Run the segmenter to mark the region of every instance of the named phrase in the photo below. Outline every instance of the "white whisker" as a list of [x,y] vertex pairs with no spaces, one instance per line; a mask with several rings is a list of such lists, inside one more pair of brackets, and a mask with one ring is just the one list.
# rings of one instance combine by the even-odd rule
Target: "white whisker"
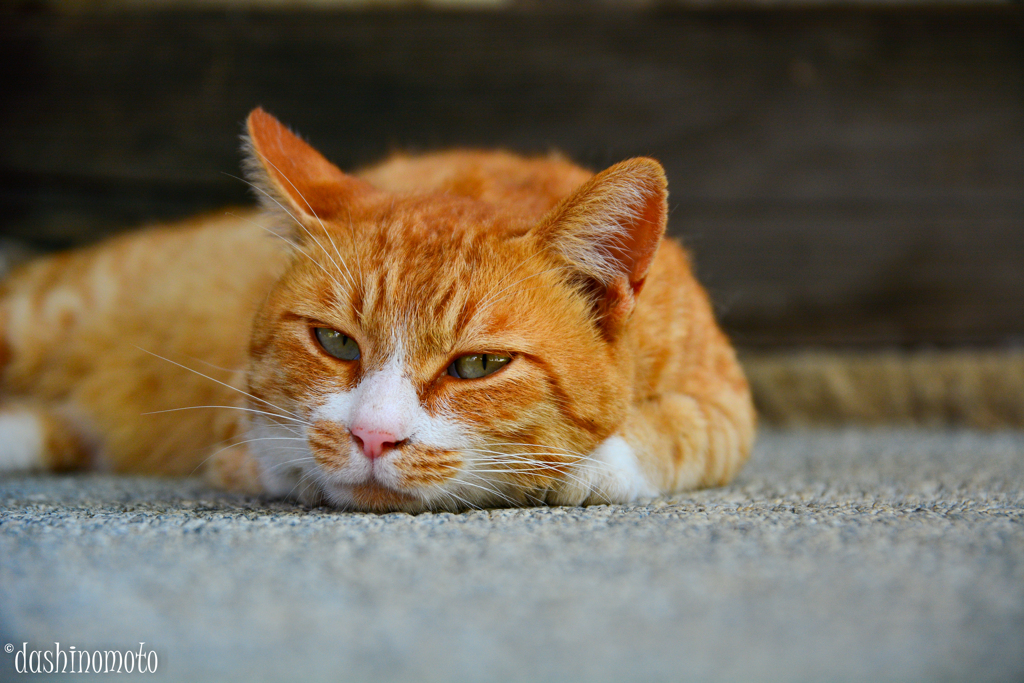
[[[304,485],[302,492],[304,494],[308,491],[310,487],[317,487],[318,485],[316,481],[314,481],[315,471],[311,470],[303,470],[295,484],[285,497],[290,499],[300,485]],[[306,483],[308,478],[309,483]]]
[[191,406],[153,411],[144,412],[140,415],[151,415],[201,409],[227,409],[253,413],[289,420],[305,425],[311,425],[311,423],[303,421],[297,418],[292,418],[287,416],[260,410],[249,408],[235,406],[213,405],[203,405],[201,406]]
[[335,285],[341,290],[345,289],[341,282],[333,275],[308,252],[273,230],[251,220],[228,211],[228,214],[263,230],[287,243],[289,246],[305,256],[315,265],[320,268]]
[[223,367],[194,356],[186,355],[185,357],[190,360],[221,371],[232,374],[239,372],[241,368],[232,369]]
[[301,228],[305,230],[305,228],[295,215],[284,206],[284,205],[265,190],[254,183],[242,178],[226,172],[221,173],[244,183],[263,195],[273,202]]
[[[220,453],[243,444],[260,441],[275,440],[294,440],[303,441],[305,440],[297,437],[261,437],[228,444],[216,450],[205,458],[190,472],[189,476],[193,476],[198,470]],[[291,450],[286,447],[277,450]],[[224,442],[222,441],[217,444],[218,446]]]
[[484,296],[485,300],[490,297],[492,293],[517,271],[523,267],[528,263],[545,252],[538,250],[530,256],[519,263],[516,267],[512,269],[498,280]]
[[490,302],[486,308],[478,309],[477,313],[490,308],[507,299],[521,294],[525,292],[552,287],[551,283],[515,290],[505,295]]
[[536,444],[517,442],[487,442],[492,446],[513,446],[519,448],[541,448],[551,450],[559,450],[568,454],[580,457],[585,457],[585,455],[577,451],[547,444]]
[[522,474],[532,472],[550,472],[570,480],[574,481],[582,486],[589,487],[591,482],[575,474],[573,471],[601,473],[606,466],[602,463],[598,463],[581,458],[570,462],[546,463],[530,456],[549,456],[565,458],[565,454],[559,453],[538,453],[520,454],[502,451],[495,451],[488,449],[481,449],[465,448],[466,452],[484,456],[484,461],[480,464],[485,467],[507,465],[509,467],[496,470],[489,470],[478,467],[473,467],[473,471],[510,474]]
[[[538,471],[544,470],[557,472],[572,477],[570,470],[577,470],[582,472],[607,473],[611,471],[609,465],[595,461],[578,461],[567,463],[555,463],[549,464],[541,461],[525,458],[513,459],[509,458],[503,459],[487,457],[485,465],[527,465],[536,467]],[[523,467],[511,467],[506,471],[528,471]]]
[[[136,345],[137,349],[179,367],[234,391],[245,396],[262,403],[287,414],[304,424],[308,424],[297,415],[277,406],[270,402],[255,396],[214,378],[199,372],[182,364],[145,349]],[[227,406],[218,406],[222,408]]]
[[522,278],[512,283],[501,290],[491,295],[478,306],[477,313],[487,309],[492,305],[494,297],[506,291],[517,284],[525,281],[554,271],[567,270],[567,267],[563,266],[556,266],[556,267],[544,270]]
[[[323,222],[309,203],[302,193],[282,171],[272,162],[260,153],[261,159],[272,166],[293,188],[309,209],[311,213],[318,222],[329,240],[346,272],[346,278],[352,288],[356,287],[355,286],[352,276],[329,232]],[[320,244],[313,235],[300,224],[306,232],[328,256],[334,264],[336,268],[340,268],[339,264],[333,258]]]
[[[510,505],[515,505],[515,501],[509,498],[496,489],[494,488],[466,481],[463,479],[459,479],[455,481],[460,485],[468,485],[480,489],[497,496]],[[466,470],[465,474],[476,474],[471,470]],[[476,475],[481,479],[485,479]]]
[[[272,471],[300,462],[310,461],[315,459],[312,455],[307,457],[297,458],[282,462],[274,464],[266,468],[268,471]],[[293,449],[296,450],[301,450],[299,449]]]
[[445,495],[454,500],[459,504],[454,508],[458,510],[460,505],[467,508],[480,509],[479,506],[459,496],[450,490],[444,489],[442,491]]

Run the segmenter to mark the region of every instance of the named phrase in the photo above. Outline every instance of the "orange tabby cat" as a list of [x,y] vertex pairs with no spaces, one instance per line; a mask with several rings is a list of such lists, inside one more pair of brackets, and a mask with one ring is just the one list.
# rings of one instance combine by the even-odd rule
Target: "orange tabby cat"
[[0,289],[0,470],[91,468],[118,472],[182,475],[203,471],[220,485],[362,510],[417,510],[474,506],[616,502],[729,481],[750,452],[755,422],[747,383],[680,246],[662,237],[666,226],[666,179],[658,162],[638,157],[593,175],[557,157],[527,159],[505,153],[460,151],[414,157],[397,156],[356,176],[346,175],[259,108],[248,119],[249,176],[262,196],[264,211],[204,218],[126,235],[86,249],[42,259],[15,272]]

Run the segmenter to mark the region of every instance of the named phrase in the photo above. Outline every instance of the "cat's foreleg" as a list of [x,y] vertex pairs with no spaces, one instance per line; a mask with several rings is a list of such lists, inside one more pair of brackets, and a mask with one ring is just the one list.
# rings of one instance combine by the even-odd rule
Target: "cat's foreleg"
[[650,483],[662,494],[704,487],[724,485],[732,479],[748,457],[752,446],[755,428],[754,411],[748,393],[721,388],[699,394],[669,393],[636,402],[623,428],[623,436],[637,455],[639,469]]
[[73,420],[59,412],[33,405],[3,404],[0,408],[0,475],[7,473],[38,471],[61,471],[83,469],[90,465],[96,450],[96,445]]
[[545,500],[550,504],[559,505],[602,504],[615,504],[630,503],[640,499],[656,496],[659,492],[640,468],[640,464],[634,449],[621,435],[614,435],[607,438],[584,458],[577,462],[568,475],[555,487],[547,493]]
[[264,487],[261,482],[259,465],[248,447],[243,444],[219,449],[207,458],[203,466],[203,477],[210,484],[221,489],[241,493],[256,495],[264,493]]
[[546,497],[549,503],[568,505],[609,503],[624,504],[677,491],[725,484],[733,477],[748,457],[752,445],[754,430],[754,412],[747,393],[723,389],[699,395],[669,393],[636,402],[621,428],[575,465],[571,475]]

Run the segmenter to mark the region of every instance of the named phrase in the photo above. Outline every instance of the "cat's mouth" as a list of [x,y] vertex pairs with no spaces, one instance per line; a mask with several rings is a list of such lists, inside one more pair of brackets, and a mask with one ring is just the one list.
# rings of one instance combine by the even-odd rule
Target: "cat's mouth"
[[366,458],[354,443],[338,444],[334,442],[321,443],[319,439],[310,439],[312,455],[316,461],[314,478],[318,481],[321,496],[335,506],[369,511],[422,510],[433,493],[459,471],[463,459],[459,451],[433,447],[407,442],[377,458]]

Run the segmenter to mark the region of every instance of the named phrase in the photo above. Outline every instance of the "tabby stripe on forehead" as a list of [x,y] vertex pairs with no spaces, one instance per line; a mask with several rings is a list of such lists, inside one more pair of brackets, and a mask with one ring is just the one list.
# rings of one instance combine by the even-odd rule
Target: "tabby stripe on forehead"
[[449,312],[453,306],[459,303],[458,299],[456,295],[457,291],[456,282],[450,281],[442,294],[435,297],[435,301],[432,313],[432,316],[435,321],[444,321],[448,320],[450,316]]
[[388,305],[388,302],[394,299],[395,295],[394,289],[391,285],[393,281],[391,277],[393,269],[386,264],[382,264],[380,269],[377,274],[372,298],[369,304],[370,313],[375,317],[380,316],[381,312],[379,309]]
[[541,368],[544,372],[544,378],[550,390],[559,399],[554,402],[556,407],[563,416],[575,424],[579,428],[590,431],[594,428],[593,423],[575,413],[570,407],[571,400],[569,394],[564,389],[559,381],[557,373],[541,358],[531,355],[524,356]]
[[364,287],[360,276],[357,286],[353,288],[350,298],[350,303],[354,316],[357,320],[361,320],[363,316],[364,300]]
[[468,326],[469,322],[476,313],[479,303],[463,298],[458,302],[459,308],[453,328],[459,334]]
[[[341,309],[344,301],[344,293],[340,293],[333,287],[328,287],[323,290],[322,299],[323,306],[336,310]],[[351,292],[352,287],[348,287],[349,291]]]

